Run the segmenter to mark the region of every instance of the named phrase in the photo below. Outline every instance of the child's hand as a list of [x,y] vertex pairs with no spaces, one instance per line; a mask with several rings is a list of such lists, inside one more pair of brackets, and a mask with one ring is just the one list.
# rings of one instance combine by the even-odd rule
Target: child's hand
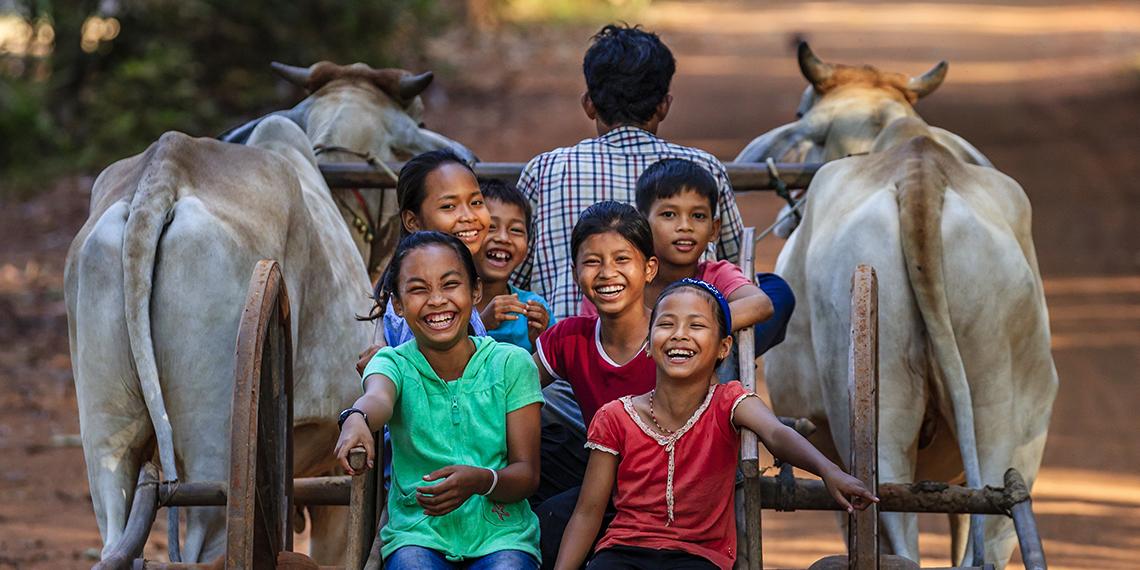
[[[354,476],[362,474],[368,469],[373,467],[374,457],[374,439],[366,421],[362,415],[354,413],[347,418],[343,426],[334,451],[339,463],[347,473]],[[365,468],[358,472],[351,468],[348,458],[350,451],[357,447],[363,447],[366,453],[367,461]]]
[[528,337],[532,346],[536,346],[536,340],[549,326],[550,317],[545,307],[538,301],[531,300],[526,303],[526,314],[528,322]]
[[358,356],[358,360],[356,364],[356,369],[358,374],[362,374],[374,355],[382,348],[382,345],[374,344],[362,352]]
[[488,330],[497,329],[505,321],[513,321],[518,319],[520,314],[527,314],[527,305],[521,302],[516,294],[511,294],[507,295],[500,295],[493,298],[480,313],[480,317],[485,326]]
[[491,472],[487,469],[462,465],[452,465],[437,470],[423,477],[425,481],[443,480],[442,482],[432,485],[418,487],[416,500],[424,509],[424,513],[431,516],[442,516],[456,509],[474,494],[486,492],[490,488],[493,478]]
[[[846,509],[848,513],[853,513],[855,509],[864,510],[872,503],[876,503],[880,500],[858,479],[844,472],[838,466],[834,467],[822,474],[823,481],[831,495],[838,504]],[[850,502],[847,497],[851,497]]]

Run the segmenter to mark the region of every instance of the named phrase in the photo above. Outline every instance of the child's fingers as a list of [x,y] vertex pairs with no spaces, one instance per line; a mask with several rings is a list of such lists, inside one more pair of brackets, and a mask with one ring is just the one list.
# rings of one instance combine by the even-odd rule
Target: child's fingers
[[436,470],[428,474],[423,477],[425,481],[432,481],[447,477],[454,473],[456,469],[456,466],[452,465],[450,466],[446,466]]
[[854,512],[854,508],[841,491],[834,489],[830,492],[833,498],[843,509],[849,513]]

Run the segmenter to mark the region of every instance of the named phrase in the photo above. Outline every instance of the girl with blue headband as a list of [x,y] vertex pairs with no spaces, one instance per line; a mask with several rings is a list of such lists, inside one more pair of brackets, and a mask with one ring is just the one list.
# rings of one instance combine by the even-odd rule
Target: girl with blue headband
[[820,476],[836,501],[849,510],[861,509],[878,500],[860,481],[842,471],[793,430],[783,425],[754,393],[746,392],[739,382],[718,383],[714,372],[718,362],[729,355],[732,343],[730,328],[732,320],[728,302],[714,286],[700,280],[684,279],[665,287],[652,311],[647,352],[656,364],[656,387],[647,394],[623,397],[601,407],[590,424],[586,446],[591,452],[579,500],[562,540],[555,568],[576,570],[586,560],[599,530],[606,507],[611,500],[617,512],[595,549],[587,570],[634,568],[732,569],[736,556],[736,534],[733,501],[741,427],[752,430],[776,457]]

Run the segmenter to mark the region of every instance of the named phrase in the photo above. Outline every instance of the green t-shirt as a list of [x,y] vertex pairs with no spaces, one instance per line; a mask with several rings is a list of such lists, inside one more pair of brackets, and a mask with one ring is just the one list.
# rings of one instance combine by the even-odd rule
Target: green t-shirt
[[400,547],[414,545],[441,551],[453,563],[507,549],[523,550],[540,559],[538,519],[525,500],[503,505],[475,494],[454,511],[442,516],[427,516],[416,501],[416,487],[440,483],[423,481],[423,476],[447,465],[464,465],[500,469],[508,465],[506,414],[542,400],[537,368],[526,350],[485,337],[469,337],[477,347],[460,378],[447,383],[440,379],[419,350],[416,340],[381,349],[367,365],[363,377],[379,372],[393,381],[397,394],[392,417],[388,424],[392,442],[392,472],[388,503],[389,522],[381,531],[384,558]]

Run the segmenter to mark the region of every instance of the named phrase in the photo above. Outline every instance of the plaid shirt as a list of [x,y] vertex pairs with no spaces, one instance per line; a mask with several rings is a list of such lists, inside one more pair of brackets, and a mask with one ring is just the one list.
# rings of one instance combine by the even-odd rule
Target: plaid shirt
[[582,211],[599,201],[614,200],[635,205],[635,181],[647,167],[665,158],[682,158],[698,163],[714,174],[720,193],[718,209],[722,225],[717,250],[718,258],[734,261],[738,259],[743,222],[724,167],[715,157],[704,151],[671,143],[637,127],[623,125],[597,138],[584,140],[572,147],[560,148],[537,156],[525,166],[517,186],[532,204],[534,224],[528,255],[514,275],[515,284],[549,300],[558,319],[577,314],[581,296],[573,276],[570,242],[571,232]]

